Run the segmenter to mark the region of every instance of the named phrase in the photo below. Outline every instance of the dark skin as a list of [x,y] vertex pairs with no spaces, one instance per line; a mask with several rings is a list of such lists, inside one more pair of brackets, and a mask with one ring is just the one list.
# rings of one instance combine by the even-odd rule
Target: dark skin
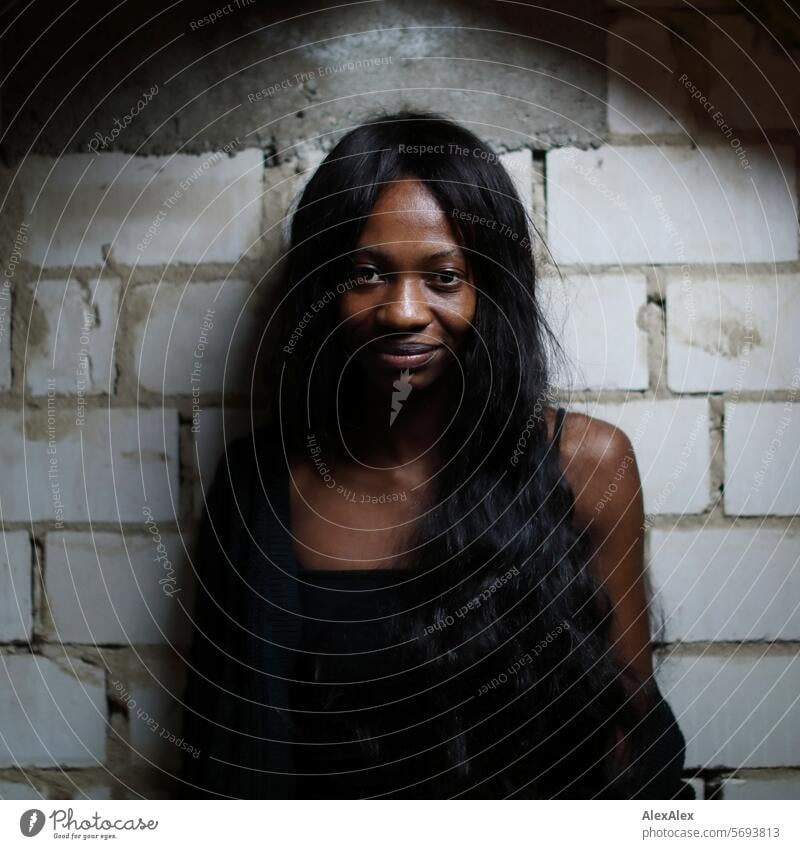
[[[441,461],[436,444],[458,400],[460,381],[453,355],[464,344],[478,305],[478,295],[455,230],[423,183],[412,179],[392,184],[381,192],[352,257],[358,285],[338,297],[345,348],[356,357],[352,365],[360,370],[361,404],[352,420],[341,422],[350,456],[323,458],[332,476],[326,482],[307,457],[292,457],[290,502],[294,553],[303,568],[324,569],[411,567],[415,557],[405,546],[417,517],[434,498],[435,473]],[[623,665],[647,679],[652,674],[650,637],[643,569],[644,519],[641,484],[631,443],[622,431],[605,422],[571,412],[565,416],[560,446],[560,464],[575,497],[575,526],[586,530],[595,553],[594,569],[610,595],[613,609],[611,640]],[[371,341],[386,339],[419,342],[437,346],[426,364],[410,369],[406,379],[412,385],[394,422],[389,424],[392,394],[400,372],[371,349]],[[382,504],[371,501],[386,493],[406,494]],[[555,410],[545,410],[550,438],[554,429]]]

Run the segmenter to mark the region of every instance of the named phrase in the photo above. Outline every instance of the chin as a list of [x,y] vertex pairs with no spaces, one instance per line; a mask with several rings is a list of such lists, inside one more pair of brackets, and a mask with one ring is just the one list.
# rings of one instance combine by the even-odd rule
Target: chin
[[446,371],[439,367],[432,369],[420,368],[416,369],[412,368],[403,369],[397,368],[376,367],[372,366],[367,372],[369,383],[387,393],[392,393],[403,390],[395,385],[396,381],[410,385],[412,393],[437,387],[445,384]]

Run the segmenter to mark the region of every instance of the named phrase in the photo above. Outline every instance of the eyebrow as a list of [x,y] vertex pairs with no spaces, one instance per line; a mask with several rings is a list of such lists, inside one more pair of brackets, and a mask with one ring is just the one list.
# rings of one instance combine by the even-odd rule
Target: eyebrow
[[[434,252],[426,256],[426,260],[434,260],[453,256],[463,258],[463,252],[457,248],[452,248]],[[373,247],[362,247],[354,249],[353,254],[364,253],[379,259],[388,260],[392,259],[389,255],[379,248]]]

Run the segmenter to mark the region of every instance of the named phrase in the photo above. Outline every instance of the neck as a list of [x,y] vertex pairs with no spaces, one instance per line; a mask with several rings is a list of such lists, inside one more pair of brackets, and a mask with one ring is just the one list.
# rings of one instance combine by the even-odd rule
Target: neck
[[343,423],[343,432],[351,451],[359,462],[379,466],[399,466],[412,465],[418,462],[427,466],[441,457],[438,442],[443,435],[456,408],[458,396],[452,381],[445,381],[425,390],[411,390],[406,396],[402,388],[392,393],[379,392],[373,387],[366,388],[361,396],[358,415]]

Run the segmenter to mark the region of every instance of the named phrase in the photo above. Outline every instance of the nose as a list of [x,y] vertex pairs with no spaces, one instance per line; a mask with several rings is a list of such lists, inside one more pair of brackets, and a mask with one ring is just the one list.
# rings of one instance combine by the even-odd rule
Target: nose
[[385,328],[396,331],[415,331],[428,326],[432,318],[431,308],[427,298],[426,288],[419,275],[398,273],[392,277],[390,284],[383,291],[384,298],[376,311],[376,322]]

